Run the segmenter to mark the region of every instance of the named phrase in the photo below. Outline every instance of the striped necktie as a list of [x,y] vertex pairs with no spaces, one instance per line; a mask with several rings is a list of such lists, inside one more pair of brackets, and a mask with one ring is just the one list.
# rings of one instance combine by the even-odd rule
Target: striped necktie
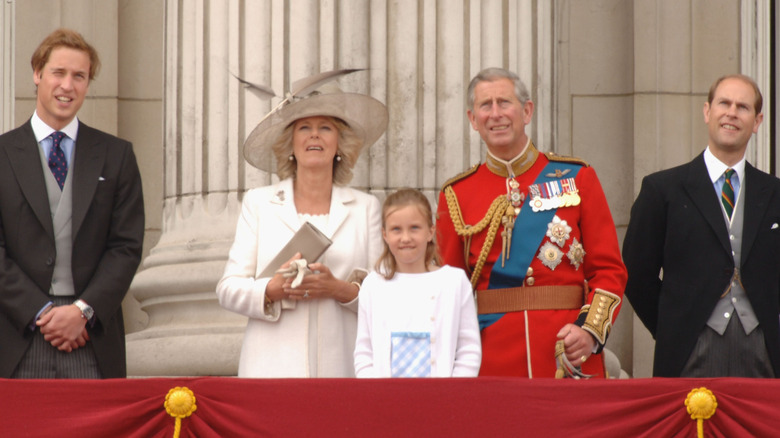
[[60,145],[62,139],[67,136],[63,132],[57,131],[49,135],[53,140],[53,144],[48,159],[48,165],[60,188],[62,190],[67,176],[68,166],[64,153]]
[[728,216],[731,220],[735,202],[735,197],[734,190],[731,179],[735,172],[733,169],[730,168],[725,171],[725,181],[722,188],[721,201]]

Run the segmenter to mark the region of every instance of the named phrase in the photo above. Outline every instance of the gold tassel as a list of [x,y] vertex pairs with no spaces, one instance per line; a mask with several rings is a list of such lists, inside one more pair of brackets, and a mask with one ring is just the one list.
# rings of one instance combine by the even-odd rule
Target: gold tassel
[[191,415],[197,408],[194,393],[186,387],[173,387],[168,393],[165,398],[164,407],[169,415],[175,418],[175,426],[173,438],[179,438],[181,429],[181,420]]
[[717,403],[716,398],[712,392],[704,387],[696,388],[690,391],[686,398],[685,403],[687,411],[691,418],[697,421],[697,434],[698,438],[704,438],[703,427],[703,421],[712,417],[715,413],[717,409]]

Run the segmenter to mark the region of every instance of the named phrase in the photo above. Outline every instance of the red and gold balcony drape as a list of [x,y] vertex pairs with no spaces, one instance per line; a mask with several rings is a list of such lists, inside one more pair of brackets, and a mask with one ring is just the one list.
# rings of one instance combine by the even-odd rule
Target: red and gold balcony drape
[[204,378],[160,378],[93,381],[31,380],[0,380],[0,437],[174,437],[175,419],[164,408],[167,393],[176,386],[191,390],[198,407],[181,422],[180,437],[206,437],[323,436],[356,437],[440,436],[609,437],[697,437],[696,422],[686,410],[685,399],[694,388],[706,387],[717,399],[716,413],[702,423],[705,437],[776,437],[780,428],[780,381],[757,379],[646,379],[583,381],[542,379],[528,380],[500,378],[456,379],[244,379],[208,377]]

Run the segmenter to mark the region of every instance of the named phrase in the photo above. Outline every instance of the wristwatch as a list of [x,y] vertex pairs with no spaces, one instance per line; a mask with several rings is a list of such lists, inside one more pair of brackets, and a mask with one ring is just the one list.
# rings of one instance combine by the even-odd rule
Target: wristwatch
[[88,321],[91,320],[94,315],[94,311],[92,307],[82,300],[80,299],[76,299],[73,304],[79,308],[82,313],[82,317]]

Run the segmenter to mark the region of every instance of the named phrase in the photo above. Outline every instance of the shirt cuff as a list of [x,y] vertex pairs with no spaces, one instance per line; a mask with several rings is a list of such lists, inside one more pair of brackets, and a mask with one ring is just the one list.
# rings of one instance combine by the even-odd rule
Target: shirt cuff
[[35,317],[29,326],[30,331],[34,331],[36,328],[36,323],[38,320],[46,310],[54,304],[52,301],[50,301],[42,307],[36,315]]

